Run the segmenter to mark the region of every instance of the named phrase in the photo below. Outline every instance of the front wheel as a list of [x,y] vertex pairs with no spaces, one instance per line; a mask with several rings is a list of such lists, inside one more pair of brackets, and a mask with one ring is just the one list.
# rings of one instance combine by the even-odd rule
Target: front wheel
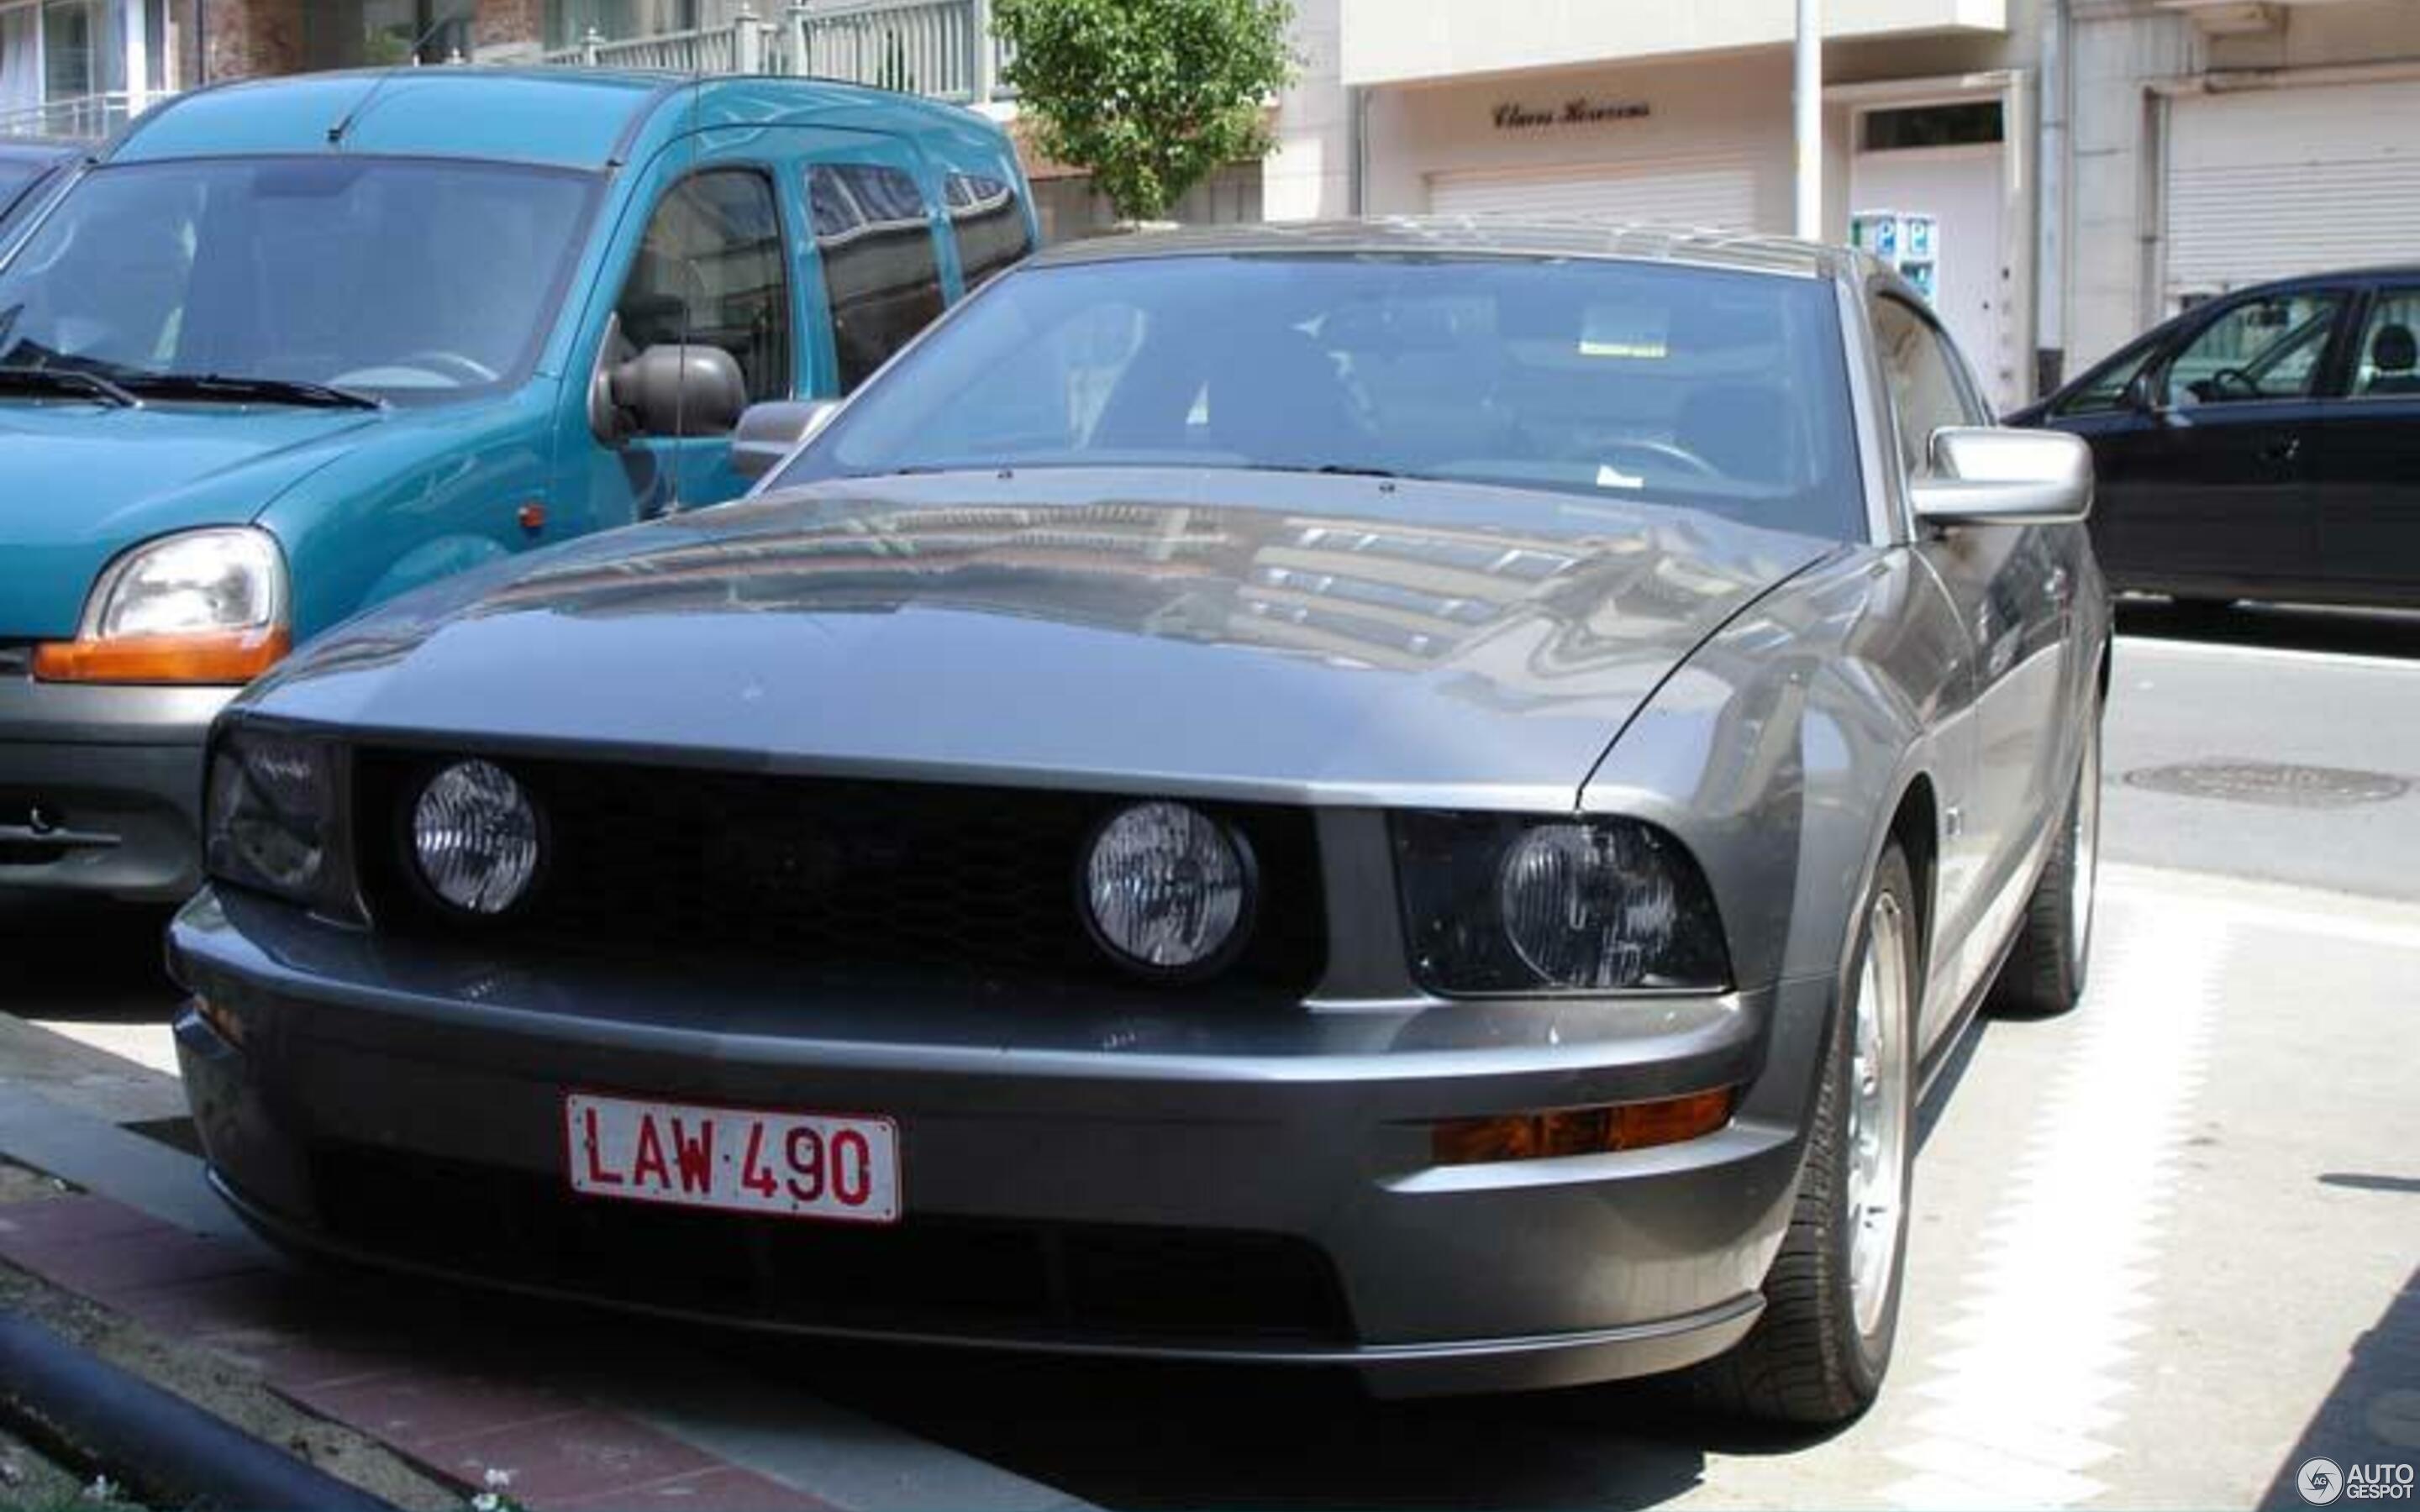
[[1834,1427],[1861,1415],[1876,1396],[1893,1350],[1901,1291],[1913,1168],[1914,1057],[1920,945],[1911,871],[1895,842],[1883,855],[1866,902],[1846,999],[1834,1016],[1804,1168],[1789,1229],[1763,1286],[1765,1309],[1747,1336],[1730,1352],[1699,1367],[1691,1381],[1699,1401],[1733,1415],[1800,1426]]
[[2023,1017],[2046,1017],[2067,1012],[2079,1002],[2086,982],[2096,890],[2101,794],[2101,737],[2098,709],[2087,723],[2078,770],[2052,855],[2029,901],[2018,935],[1993,986],[1990,1005],[1995,1012]]

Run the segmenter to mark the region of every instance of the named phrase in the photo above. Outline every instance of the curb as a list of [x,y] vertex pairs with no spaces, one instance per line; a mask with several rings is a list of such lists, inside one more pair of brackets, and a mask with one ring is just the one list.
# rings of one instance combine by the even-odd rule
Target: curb
[[38,1438],[65,1445],[74,1456],[116,1472],[153,1504],[247,1512],[395,1512],[389,1504],[252,1437],[185,1399],[90,1355],[48,1328],[14,1315],[0,1315],[0,1417]]

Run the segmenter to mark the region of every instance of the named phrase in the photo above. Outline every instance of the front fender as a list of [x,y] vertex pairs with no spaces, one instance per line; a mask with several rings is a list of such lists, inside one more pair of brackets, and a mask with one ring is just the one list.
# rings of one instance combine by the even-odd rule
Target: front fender
[[1725,925],[1735,978],[1742,987],[1837,973],[1853,935],[1854,916],[1900,797],[1918,775],[1957,768],[1955,747],[1943,736],[1962,712],[1958,625],[1937,590],[1902,550],[1852,551],[1783,585],[1716,633],[1668,680],[1615,743],[1582,794],[1584,810],[1632,814],[1665,826],[1688,846],[1705,872]]
[[512,556],[503,546],[491,538],[457,534],[430,540],[406,553],[370,586],[358,607],[368,609],[419,586]]

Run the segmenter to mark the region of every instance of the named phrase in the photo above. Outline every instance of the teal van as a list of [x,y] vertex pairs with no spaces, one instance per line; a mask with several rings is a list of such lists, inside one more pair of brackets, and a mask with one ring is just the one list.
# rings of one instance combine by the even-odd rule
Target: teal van
[[194,888],[202,739],[234,690],[318,630],[413,586],[549,543],[735,497],[826,409],[970,288],[1027,255],[1038,231],[1011,142],[984,116],[910,96],[817,81],[452,68],[324,75],[224,86],[172,100],[134,124],[0,246],[0,888],[65,889],[139,900],[175,900]]

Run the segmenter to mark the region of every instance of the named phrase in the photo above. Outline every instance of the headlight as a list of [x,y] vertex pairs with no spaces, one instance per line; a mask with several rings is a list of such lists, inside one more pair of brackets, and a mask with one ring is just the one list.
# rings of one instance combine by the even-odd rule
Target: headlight
[[1196,809],[1173,802],[1147,802],[1121,810],[1096,831],[1085,861],[1082,879],[1086,918],[1095,937],[1122,964],[1148,974],[1172,977],[1202,974],[1229,960],[1247,938],[1254,902],[1251,860],[1241,838]]
[[537,873],[541,849],[538,812],[518,781],[499,765],[475,759],[448,765],[428,780],[412,808],[411,825],[412,856],[422,880],[440,900],[464,913],[491,917],[504,913],[524,898]]
[[1450,994],[1501,994],[1670,989],[1718,990],[1730,985],[1727,955],[1712,898],[1695,861],[1672,837],[1645,823],[1620,817],[1559,818],[1420,812],[1396,814],[1393,825],[1401,894],[1416,975],[1429,990]]
[[204,844],[206,869],[217,880],[337,912],[351,913],[351,894],[333,750],[319,741],[238,727],[221,738],[212,750],[208,781]]
[[74,682],[240,685],[272,666],[287,650],[287,587],[284,559],[272,536],[254,527],[194,530],[149,541],[122,554],[105,570],[92,591],[77,640],[39,646],[34,670],[39,679]]

